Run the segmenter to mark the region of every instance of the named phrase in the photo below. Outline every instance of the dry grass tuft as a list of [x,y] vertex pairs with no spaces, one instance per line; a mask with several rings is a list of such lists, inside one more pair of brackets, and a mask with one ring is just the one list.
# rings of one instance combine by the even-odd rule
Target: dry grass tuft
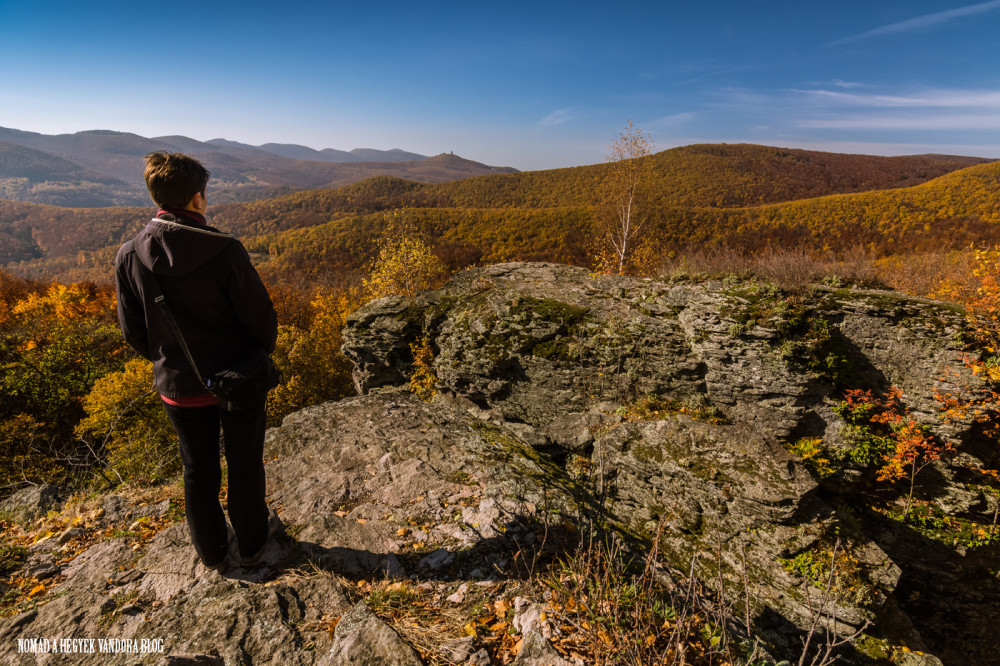
[[882,278],[872,253],[863,246],[854,246],[838,254],[828,253],[818,255],[803,249],[768,249],[755,253],[727,247],[701,249],[681,254],[669,254],[654,272],[667,279],[699,279],[733,277],[741,279],[757,279],[773,283],[785,288],[800,288],[812,283],[822,282],[835,285],[853,285],[866,287],[883,286]]

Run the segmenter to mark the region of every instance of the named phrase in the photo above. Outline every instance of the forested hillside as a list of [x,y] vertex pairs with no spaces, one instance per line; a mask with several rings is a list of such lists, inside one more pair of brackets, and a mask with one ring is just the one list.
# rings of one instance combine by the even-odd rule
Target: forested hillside
[[[936,156],[884,157],[845,155],[747,145],[701,145],[667,150],[652,156],[648,194],[640,210],[655,252],[663,252],[704,245],[756,248],[793,241],[813,249],[837,250],[846,244],[864,243],[880,254],[906,249],[953,247],[993,238],[998,205],[998,165],[975,158]],[[608,164],[566,169],[484,176],[433,185],[381,175],[339,188],[303,191],[263,201],[216,204],[209,211],[215,225],[243,237],[249,245],[273,257],[290,258],[273,266],[312,267],[315,262],[347,261],[350,268],[371,258],[366,241],[384,211],[406,207],[424,225],[453,269],[477,260],[542,259],[587,263],[586,239],[590,237]],[[21,274],[40,277],[76,275],[100,279],[100,262],[106,262],[109,248],[128,238],[153,210],[149,208],[71,209],[0,201],[0,261]],[[437,162],[443,170],[460,158],[444,155],[420,163]],[[281,236],[281,232],[303,228],[311,231]]]
[[[986,161],[978,158],[943,156],[886,157],[842,154],[778,148],[747,144],[702,144],[671,149],[652,155],[650,190],[659,207],[675,206],[718,208],[781,202],[827,195],[912,186],[944,174]],[[463,207],[545,207],[594,204],[608,165],[593,165],[585,167],[482,177],[445,184],[434,189],[448,194],[452,205]]]

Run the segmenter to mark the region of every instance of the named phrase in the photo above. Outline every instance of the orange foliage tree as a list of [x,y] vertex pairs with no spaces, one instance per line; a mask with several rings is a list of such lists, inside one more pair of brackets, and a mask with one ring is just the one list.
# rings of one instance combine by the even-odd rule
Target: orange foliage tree
[[849,424],[848,438],[855,445],[850,455],[856,463],[876,467],[876,480],[890,483],[904,478],[910,483],[903,513],[903,519],[909,514],[918,473],[935,461],[940,459],[944,453],[953,451],[953,445],[930,434],[929,428],[910,417],[902,401],[902,392],[896,387],[892,387],[886,396],[879,396],[868,390],[853,389],[845,391],[845,400],[834,410]]
[[963,419],[970,418],[982,424],[987,436],[995,437],[1000,434],[1000,246],[976,250],[973,267],[976,284],[975,292],[967,306],[966,314],[970,331],[979,355],[967,355],[964,362],[976,378],[976,383],[961,385],[950,391],[939,391],[937,397],[943,406],[946,419]]
[[355,393],[351,373],[351,364],[340,351],[340,337],[347,316],[363,304],[362,290],[355,286],[337,288],[318,288],[309,304],[308,320],[298,325],[291,323],[281,323],[273,359],[284,376],[284,381],[268,395],[268,423],[273,426],[279,425],[284,416],[310,405],[346,397]]

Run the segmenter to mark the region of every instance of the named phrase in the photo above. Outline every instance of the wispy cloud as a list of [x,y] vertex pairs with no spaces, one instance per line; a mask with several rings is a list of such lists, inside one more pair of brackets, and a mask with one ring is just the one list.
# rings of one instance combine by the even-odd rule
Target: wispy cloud
[[650,69],[643,70],[638,73],[639,78],[646,81],[661,80],[668,80],[673,85],[688,85],[715,78],[752,70],[760,69],[760,65],[754,64],[731,65],[721,63],[715,60],[689,60],[687,61],[674,62]]
[[861,114],[835,118],[804,120],[799,122],[797,126],[801,128],[853,130],[905,130],[952,131],[1000,130],[1000,116],[992,114]]
[[718,68],[677,82],[678,85],[687,85],[718,77],[722,77],[731,74],[743,72],[750,70],[758,69],[759,67],[755,65],[741,65],[741,66]]
[[645,123],[645,127],[650,130],[654,130],[663,131],[676,129],[691,122],[697,118],[696,114],[692,112],[681,112],[657,118]]
[[709,107],[721,109],[755,109],[769,107],[775,103],[775,95],[771,93],[758,91],[747,88],[727,88],[716,91],[716,100],[705,104]]
[[936,89],[929,89],[913,94],[901,95],[849,93],[833,90],[813,89],[811,90],[792,90],[792,92],[813,100],[821,104],[835,104],[843,106],[890,108],[894,107],[907,108],[923,107],[932,108],[981,108],[994,109],[1000,112],[1000,91],[979,91]]
[[831,83],[836,87],[847,89],[861,88],[866,87],[866,84],[855,82],[844,81],[839,79],[834,79]]
[[705,105],[706,124],[713,116],[722,115],[733,118],[733,126],[744,127],[743,141],[752,138],[761,142],[766,135],[781,136],[796,140],[871,140],[874,136],[909,141],[935,143],[948,135],[948,141],[996,142],[1000,137],[1000,86],[989,89],[930,88],[883,88],[867,83],[846,89],[829,83],[822,87],[762,93],[743,89],[729,89],[717,104]]
[[853,130],[905,130],[953,131],[1000,130],[1000,90],[923,89],[915,92],[907,91],[901,94],[844,92],[837,90],[815,89],[790,91],[799,99],[789,99],[789,108],[797,109],[798,119],[793,123],[799,128]]
[[[804,140],[800,138],[790,139],[782,134],[769,137],[760,137],[759,141],[768,145],[775,145],[810,150],[871,155],[911,155],[932,153],[958,155],[974,155],[983,157],[1000,156],[1000,144],[991,144],[977,143],[967,144],[946,141],[932,142],[887,142],[826,139]],[[739,138],[727,142],[738,143]]]
[[882,36],[904,33],[931,28],[955,19],[994,10],[1000,9],[1000,0],[991,0],[986,2],[920,16],[886,25],[861,33],[830,42],[826,46],[833,47]]
[[566,122],[574,118],[576,113],[569,109],[559,109],[550,113],[541,119],[538,124],[540,126],[556,126]]

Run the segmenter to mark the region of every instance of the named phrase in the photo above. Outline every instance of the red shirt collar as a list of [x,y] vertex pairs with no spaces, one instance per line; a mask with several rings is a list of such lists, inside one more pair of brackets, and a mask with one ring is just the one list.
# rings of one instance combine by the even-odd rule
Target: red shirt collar
[[179,209],[160,209],[157,214],[157,216],[168,213],[177,217],[182,217],[201,225],[207,226],[207,219],[202,215],[194,211]]

